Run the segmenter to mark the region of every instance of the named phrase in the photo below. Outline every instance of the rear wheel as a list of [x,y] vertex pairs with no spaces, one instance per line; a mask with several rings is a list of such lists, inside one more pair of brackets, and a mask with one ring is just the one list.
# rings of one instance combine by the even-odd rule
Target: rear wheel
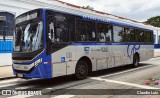
[[75,72],[75,76],[77,80],[78,78],[79,80],[84,79],[87,77],[88,73],[88,66],[87,62],[83,61],[85,60],[81,60],[79,61],[78,62],[76,66]]
[[136,53],[133,58],[133,62],[132,66],[135,67],[137,67],[139,64],[139,57]]

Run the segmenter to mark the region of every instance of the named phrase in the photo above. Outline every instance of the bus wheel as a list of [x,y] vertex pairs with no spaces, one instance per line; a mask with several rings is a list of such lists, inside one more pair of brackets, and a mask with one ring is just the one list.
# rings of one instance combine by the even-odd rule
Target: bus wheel
[[75,75],[76,79],[81,80],[81,79],[85,79],[87,77],[88,73],[88,65],[84,60],[80,60],[80,62],[79,60],[76,66],[75,73]]
[[139,57],[136,53],[133,58],[133,65],[131,66],[136,67],[139,65]]

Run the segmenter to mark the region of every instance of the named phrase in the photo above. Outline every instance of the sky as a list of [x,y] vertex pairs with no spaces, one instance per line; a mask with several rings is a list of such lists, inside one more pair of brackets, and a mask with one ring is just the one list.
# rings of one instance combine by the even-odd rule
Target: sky
[[60,0],[63,1],[77,5],[82,6],[86,6],[88,5],[92,7],[96,10],[97,10],[109,13],[115,15],[120,16],[131,19],[136,20],[142,22],[143,22],[150,18],[154,16],[160,16],[160,0]]

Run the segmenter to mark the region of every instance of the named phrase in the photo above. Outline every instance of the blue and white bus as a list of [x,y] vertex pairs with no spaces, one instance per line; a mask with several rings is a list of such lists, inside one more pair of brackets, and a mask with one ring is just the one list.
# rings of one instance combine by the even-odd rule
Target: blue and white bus
[[13,45],[14,47],[12,55],[13,63],[13,71],[16,76],[26,78],[52,78],[60,76],[69,75],[74,75],[78,79],[82,79],[86,78],[89,72],[96,71],[128,64],[132,64],[133,67],[137,67],[140,61],[148,60],[153,57],[154,52],[153,35],[153,31],[150,29],[136,25],[131,24],[107,18],[106,15],[95,13],[97,12],[87,13],[86,9],[75,10],[69,11],[63,8],[61,9],[45,9],[38,9],[27,12],[21,15],[16,18],[15,26],[14,41]]
[[154,27],[153,31],[154,29],[154,55],[155,57],[160,56],[160,28]]

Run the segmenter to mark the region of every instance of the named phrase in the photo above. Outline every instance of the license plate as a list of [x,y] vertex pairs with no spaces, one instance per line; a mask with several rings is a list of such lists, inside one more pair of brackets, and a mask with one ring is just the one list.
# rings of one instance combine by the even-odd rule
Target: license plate
[[18,77],[22,78],[23,76],[23,74],[17,74],[17,78]]

